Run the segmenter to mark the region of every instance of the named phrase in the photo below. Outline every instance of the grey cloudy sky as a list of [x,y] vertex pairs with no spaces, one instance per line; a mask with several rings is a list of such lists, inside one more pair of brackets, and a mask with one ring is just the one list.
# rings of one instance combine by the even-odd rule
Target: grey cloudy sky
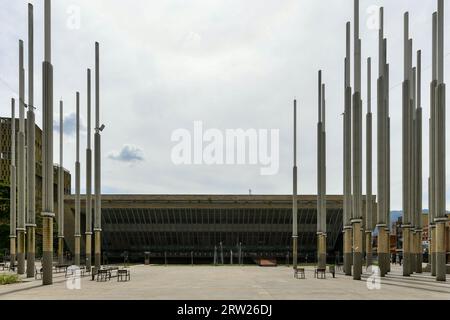
[[[94,41],[101,43],[101,116],[106,128],[103,134],[103,192],[110,193],[210,193],[246,194],[250,188],[254,194],[289,194],[292,189],[292,100],[296,97],[300,104],[299,171],[299,189],[301,194],[314,194],[316,190],[316,130],[317,70],[322,68],[327,86],[328,159],[328,194],[342,194],[342,160],[343,62],[345,51],[345,23],[353,19],[353,0],[193,0],[189,1],[175,0],[158,1],[140,0],[53,0],[53,60],[55,75],[55,107],[60,96],[65,102],[65,113],[69,120],[75,109],[75,91],[81,91],[83,119],[86,123],[86,68],[94,68]],[[388,60],[391,65],[392,177],[392,209],[401,209],[401,102],[403,13],[408,10],[411,16],[411,35],[414,39],[414,50],[423,49],[423,97],[424,119],[428,119],[428,89],[431,76],[431,16],[436,7],[436,0],[361,0],[361,32],[363,57],[372,56],[373,66],[377,66],[377,31],[367,27],[366,22],[372,17],[365,11],[372,6],[384,6],[388,49]],[[204,127],[223,130],[236,128],[280,129],[280,170],[276,176],[260,176],[260,166],[175,166],[171,160],[171,133],[178,128],[193,130],[194,121],[203,121]],[[0,0],[0,109],[2,117],[9,115],[9,100],[18,90],[18,38],[27,41],[27,2],[20,0]],[[41,62],[43,58],[43,1],[30,1],[35,4],[36,79],[35,83],[38,125],[41,125]],[[74,172],[75,152],[74,136],[68,134],[65,145],[65,167]],[[424,136],[424,182],[428,176],[428,139]],[[446,78],[449,79],[450,41],[446,41]],[[446,31],[450,34],[450,9],[446,8]],[[427,207],[427,184],[424,183],[424,207]],[[55,163],[58,155],[57,134],[55,136]],[[80,28],[75,28],[77,11],[80,15]],[[428,133],[428,121],[424,120],[424,132]],[[367,95],[363,81],[363,101]],[[376,184],[376,166],[374,172],[374,188]],[[81,148],[86,146],[84,134]],[[363,80],[367,74],[363,65]],[[130,155],[133,161],[125,161]]]

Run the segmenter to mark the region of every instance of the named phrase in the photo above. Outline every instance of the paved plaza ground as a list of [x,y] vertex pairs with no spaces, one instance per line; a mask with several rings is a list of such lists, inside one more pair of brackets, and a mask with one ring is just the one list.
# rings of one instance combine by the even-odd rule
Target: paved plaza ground
[[294,279],[292,269],[285,266],[266,268],[254,266],[151,266],[137,265],[131,267],[131,282],[117,282],[116,278],[106,282],[93,282],[89,276],[82,278],[80,290],[68,290],[64,273],[55,274],[53,286],[41,286],[41,280],[24,280],[19,284],[0,286],[0,300],[22,299],[91,300],[114,300],[118,299],[135,300],[268,300],[288,299],[301,300],[339,299],[348,300],[361,299],[365,300],[396,299],[408,300],[421,299],[429,299],[450,300],[450,282],[438,283],[427,273],[406,278],[401,276],[401,267],[392,266],[392,273],[387,277],[381,279],[381,288],[369,291],[366,280],[371,274],[365,273],[362,281],[355,281],[339,272],[334,279],[328,272],[326,279],[314,279],[314,267],[306,268],[306,280]]

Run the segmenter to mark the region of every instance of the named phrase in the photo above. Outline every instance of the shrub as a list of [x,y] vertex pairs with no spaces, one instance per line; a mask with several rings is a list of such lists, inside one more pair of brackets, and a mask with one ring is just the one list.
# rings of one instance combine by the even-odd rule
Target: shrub
[[0,274],[0,285],[4,285],[17,283],[20,282],[18,275],[12,274]]

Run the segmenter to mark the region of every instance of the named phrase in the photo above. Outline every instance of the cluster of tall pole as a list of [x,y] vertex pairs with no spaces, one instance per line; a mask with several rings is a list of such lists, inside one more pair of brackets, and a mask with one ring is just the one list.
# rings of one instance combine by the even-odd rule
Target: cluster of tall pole
[[327,237],[326,222],[326,142],[326,113],[325,84],[322,83],[322,71],[318,71],[318,114],[317,137],[318,144],[317,153],[317,186],[318,190],[317,201],[317,236],[318,268],[326,268],[326,241]]
[[[445,224],[447,220],[446,209],[446,167],[445,163],[446,155],[445,121],[446,111],[446,101],[445,92],[446,88],[444,80],[444,0],[438,0],[438,10],[433,14],[432,61],[432,81],[430,87],[430,164],[429,191],[429,202],[430,208],[429,225],[431,236],[430,250],[431,256],[431,266],[432,274],[439,281],[446,281],[446,254],[445,231]],[[405,272],[410,272],[409,267]]]
[[422,211],[421,198],[422,179],[421,178],[422,169],[421,138],[422,115],[421,102],[421,52],[417,51],[417,66],[413,68],[413,41],[409,36],[409,15],[407,11],[404,16],[404,70],[403,93],[403,206],[404,210],[403,223],[403,253],[404,257],[403,272],[403,276],[408,276],[415,272],[421,272],[421,260],[419,265],[419,256],[421,256],[421,232],[420,228]]
[[[363,212],[362,193],[362,110],[361,85],[361,40],[359,36],[359,0],[354,0],[354,83],[352,89],[351,82],[351,24],[347,21],[346,28],[346,46],[344,92],[345,97],[344,106],[343,144],[344,206],[343,228],[344,238],[344,271],[347,276],[353,275],[354,280],[361,280],[363,258],[365,252],[367,268],[372,265],[372,233],[374,229],[372,181],[372,161],[373,117],[371,104],[372,96],[371,92],[372,80],[372,62],[370,56],[367,60],[367,95],[366,136],[366,206]],[[378,198],[377,216],[378,240],[378,257],[381,274],[385,275],[389,270],[389,227],[390,219],[389,215],[390,207],[390,128],[389,105],[389,66],[387,62],[387,41],[384,37],[384,15],[383,8],[380,8],[379,51],[379,74],[377,84],[377,148],[378,184],[377,188]]]
[[353,167],[352,179],[353,187],[352,210],[352,217],[351,221],[353,233],[353,278],[360,281],[362,270],[362,252],[363,248],[362,235],[362,224],[363,220],[362,203],[362,109],[361,86],[361,40],[359,36],[359,0],[355,0],[354,5],[354,82],[352,122],[353,128],[352,132],[353,144],[353,155],[352,153]]
[[354,0],[354,7],[354,84],[352,89],[351,84],[351,63],[350,50],[351,26],[349,21],[346,25],[346,47],[344,88],[345,92],[344,111],[344,133],[343,137],[344,143],[344,216],[343,220],[344,228],[344,271],[346,275],[353,275],[354,280],[360,280],[362,271],[364,217],[362,197],[362,110],[361,87],[361,40],[359,36],[359,0]]
[[[11,266],[15,265],[17,259],[17,273],[23,274],[27,273],[27,277],[35,277],[35,231],[36,227],[35,208],[35,168],[36,164],[35,153],[34,56],[33,4],[28,4],[28,34],[29,40],[28,55],[28,105],[25,104],[25,78],[23,41],[19,39],[19,129],[16,133],[16,120],[15,116],[16,100],[11,100],[11,159],[10,236],[10,246]],[[42,254],[43,284],[48,285],[53,283],[53,220],[55,216],[54,210],[53,143],[53,71],[51,49],[51,0],[44,0],[44,60],[42,65],[43,71],[43,99],[42,104],[43,112],[42,165],[42,227],[43,243]],[[96,123],[94,143],[95,153],[94,164],[95,218],[94,222],[95,242],[95,264],[98,269],[101,265],[101,167],[100,158],[101,154],[100,133],[105,126],[100,126],[99,69],[99,43],[95,42]],[[91,138],[91,72],[88,68],[87,77],[87,105],[88,133],[86,155],[87,164],[86,171],[86,192],[86,266],[91,268],[92,234],[92,161]],[[60,162],[58,170],[58,191],[57,195],[58,213],[57,217],[58,233],[58,246],[57,255],[59,264],[64,263],[64,196],[63,139],[63,101],[60,101]],[[80,95],[77,91],[76,98],[76,141],[75,186],[76,192],[75,233],[75,264],[80,265],[81,230],[80,224]],[[27,117],[27,125],[25,129],[25,108],[28,108]],[[17,137],[17,167],[16,164],[16,135]]]
[[[367,60],[367,96],[366,137],[366,197],[367,201],[365,215],[362,214],[361,191],[361,139],[362,135],[361,120],[361,41],[359,37],[359,0],[354,0],[355,25],[354,30],[354,86],[353,99],[350,81],[350,23],[347,23],[346,34],[344,134],[344,269],[346,275],[352,275],[357,280],[361,278],[362,240],[361,234],[363,218],[366,235],[365,239],[366,265],[370,266],[372,261],[373,204],[372,197],[372,124],[371,95],[371,58]],[[413,41],[409,36],[409,13],[404,14],[404,70],[403,93],[403,212],[403,276],[422,272],[422,235],[423,231],[422,212],[422,108],[421,93],[422,71],[422,55],[420,50],[417,51],[417,65],[413,68]],[[447,220],[445,196],[445,99],[444,66],[444,0],[438,0],[438,11],[433,14],[433,74],[430,89],[430,163],[429,194],[432,274],[440,281],[445,281],[446,262],[445,245],[445,224]],[[379,50],[379,65],[377,87],[377,178],[378,182],[377,191],[378,196],[377,217],[378,241],[377,245],[378,263],[382,277],[390,271],[390,127],[389,104],[389,65],[387,61],[387,40],[384,36],[384,10],[380,7]]]
[[[384,9],[380,7],[379,14],[377,101],[377,188],[378,204],[376,208],[376,226],[374,224],[374,199],[372,191],[373,125],[372,102],[372,61],[370,56],[367,60],[366,169],[366,206],[363,212],[362,193],[362,110],[361,85],[361,40],[359,36],[359,0],[354,0],[354,52],[353,89],[351,83],[351,23],[346,23],[346,45],[344,91],[343,138],[343,187],[344,191],[343,212],[343,232],[344,272],[356,280],[361,279],[364,250],[366,255],[366,267],[373,265],[372,234],[376,227],[378,232],[377,245],[378,265],[382,277],[390,272],[390,223],[391,165],[390,134],[391,130],[389,94],[390,78],[390,67],[387,60],[387,40],[384,34]],[[422,173],[422,140],[423,134],[421,89],[422,91],[422,50],[417,51],[417,65],[413,68],[413,41],[409,35],[409,13],[404,14],[404,70],[402,114],[403,161],[403,275],[408,276],[414,273],[422,273],[423,254],[422,247],[423,224],[422,217]],[[430,175],[428,180],[429,198],[429,214],[431,273],[439,281],[446,281],[446,230],[445,225],[448,220],[446,209],[446,133],[445,110],[446,104],[444,76],[444,0],[437,0],[438,10],[433,14],[432,47],[432,81],[430,85],[430,124],[429,141]],[[326,265],[326,162],[325,87],[322,83],[322,72],[319,71],[318,101],[317,162],[317,216],[318,254],[319,268]],[[297,263],[297,205],[296,100],[294,106],[294,170],[293,213],[294,221],[293,232],[294,268]]]

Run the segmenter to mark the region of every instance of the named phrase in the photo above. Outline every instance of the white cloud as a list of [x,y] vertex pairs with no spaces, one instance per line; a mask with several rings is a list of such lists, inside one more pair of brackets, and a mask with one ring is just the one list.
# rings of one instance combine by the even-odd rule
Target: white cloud
[[139,147],[130,145],[124,145],[120,151],[116,152],[111,152],[108,157],[113,160],[121,162],[130,163],[138,162],[143,161],[145,160],[143,151]]

